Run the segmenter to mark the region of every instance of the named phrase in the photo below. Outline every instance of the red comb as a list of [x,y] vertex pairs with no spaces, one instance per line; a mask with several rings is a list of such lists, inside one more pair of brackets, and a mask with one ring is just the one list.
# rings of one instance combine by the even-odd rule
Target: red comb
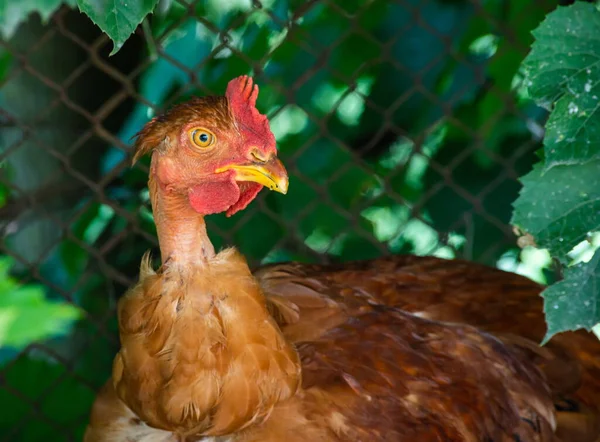
[[252,144],[266,153],[274,152],[276,150],[275,145],[275,138],[271,131],[267,117],[259,112],[255,106],[259,90],[258,86],[254,84],[252,78],[245,75],[232,80],[228,83],[226,94],[231,111],[248,143]]

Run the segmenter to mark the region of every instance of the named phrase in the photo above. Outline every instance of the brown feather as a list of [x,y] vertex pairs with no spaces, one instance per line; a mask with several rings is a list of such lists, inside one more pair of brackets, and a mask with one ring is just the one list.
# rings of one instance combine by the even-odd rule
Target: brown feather
[[[278,331],[270,339],[245,317],[225,336],[233,341],[230,347],[240,363],[217,380],[221,382],[223,398],[208,415],[227,434],[216,440],[224,442],[382,441],[596,441],[599,434],[600,367],[594,357],[600,346],[591,335],[577,332],[561,335],[542,348],[537,345],[544,332],[538,285],[522,277],[466,262],[401,256],[362,263],[350,263],[343,266],[321,266],[286,264],[261,268],[255,274],[266,295],[269,308],[282,327],[283,336],[296,345],[302,361],[302,389],[287,401],[273,393],[288,394],[284,383],[270,393],[263,390],[267,378],[275,383],[293,370],[295,361],[286,351],[273,351],[286,345]],[[261,295],[248,298],[241,296],[239,306],[252,315],[267,310]],[[239,255],[229,251],[227,273],[214,272],[214,278],[228,277],[242,261]],[[103,424],[111,428],[121,421],[118,413],[109,413]],[[123,433],[140,429],[131,421],[129,428],[119,427]],[[210,384],[198,384],[198,391],[211,392]],[[247,271],[234,280],[252,281]],[[202,437],[188,435],[187,441],[202,441]],[[146,437],[132,440],[147,442],[154,440]],[[246,290],[233,284],[229,289]],[[107,441],[112,439],[99,438],[88,441]],[[210,278],[210,288],[218,283]]]
[[[444,323],[468,324],[498,336],[504,346],[491,348],[503,349],[507,357],[516,358],[529,372],[534,364],[543,374],[543,380],[559,413],[554,418],[544,401],[534,400],[535,392],[529,391],[513,398],[518,407],[533,405],[537,418],[550,423],[556,419],[558,427],[554,436],[550,430],[551,426],[535,423],[539,439],[518,435],[523,440],[557,440],[572,441],[596,441],[600,435],[600,344],[594,336],[585,332],[567,333],[557,336],[543,348],[538,345],[545,333],[540,286],[523,277],[472,263],[458,260],[449,261],[435,258],[407,256],[395,256],[371,261],[325,266],[298,264],[283,264],[264,267],[255,272],[269,299],[271,292],[279,297],[277,302],[284,305],[286,298],[298,311],[299,320],[283,323],[283,333],[293,342],[312,341],[316,339],[312,318],[318,315],[315,309],[298,307],[305,303],[304,288],[295,295],[293,287],[299,284],[311,289],[319,284],[322,288],[322,296],[339,304],[338,312],[354,321],[374,304],[393,306],[427,319]],[[364,350],[343,347],[348,355],[360,355],[353,364],[375,366],[377,361],[367,364],[364,358],[369,352],[366,344]],[[303,358],[304,383],[310,382],[310,376],[305,367],[304,351],[302,345],[299,350]],[[433,349],[448,357],[449,349],[443,346]],[[403,385],[407,380],[398,373],[395,380]],[[435,373],[446,376],[446,368],[429,374],[435,378]],[[463,392],[455,396],[446,390],[448,397],[456,398],[467,395]],[[424,357],[435,354],[423,350],[419,354]],[[471,354],[468,366],[474,367],[475,360]],[[492,360],[493,353],[486,356],[486,364]],[[340,346],[331,344],[330,353]],[[403,363],[402,367],[409,368],[410,364]],[[377,414],[376,407],[369,414]],[[365,342],[357,337],[356,342]]]
[[119,305],[119,319],[122,349],[116,357],[114,383],[118,397],[144,422],[157,428],[168,429],[180,435],[217,435],[236,431],[267,415],[275,404],[292,396],[300,383],[299,360],[294,348],[286,342],[274,320],[269,315],[259,286],[252,277],[243,257],[231,248],[198,266],[168,266],[160,274],[149,269],[147,257],[143,260],[140,282],[128,292]]
[[201,98],[194,98],[187,102],[174,106],[167,112],[159,116],[155,117],[145,125],[143,129],[135,135],[134,153],[132,163],[134,164],[142,157],[156,149],[161,147],[167,138],[171,138],[176,139],[176,129],[182,125],[188,122],[200,119],[210,122],[216,126],[222,127],[224,130],[233,129],[234,124],[226,98],[222,96],[206,96]]

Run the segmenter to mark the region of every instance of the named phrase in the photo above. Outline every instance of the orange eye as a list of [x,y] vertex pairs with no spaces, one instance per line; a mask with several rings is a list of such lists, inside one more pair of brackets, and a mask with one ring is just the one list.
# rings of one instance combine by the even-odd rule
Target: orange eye
[[201,148],[205,148],[209,147],[215,143],[216,139],[215,135],[210,131],[206,129],[202,128],[194,128],[190,133],[191,139],[193,143],[197,146]]

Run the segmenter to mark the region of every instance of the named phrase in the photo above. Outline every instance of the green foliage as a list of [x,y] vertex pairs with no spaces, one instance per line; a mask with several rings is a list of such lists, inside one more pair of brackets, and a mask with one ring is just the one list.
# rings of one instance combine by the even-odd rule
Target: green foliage
[[[0,256],[0,349],[9,347],[13,350],[19,350],[35,342],[64,335],[69,332],[74,321],[81,318],[83,312],[71,304],[63,302],[53,302],[48,300],[42,286],[30,284],[22,285],[8,273],[15,262],[11,258]],[[5,205],[9,190],[4,184],[0,183],[0,208]]]
[[71,6],[75,6],[77,0],[21,0],[17,1],[11,0],[0,0],[0,34],[4,39],[8,39],[13,35],[17,28],[30,14],[35,12],[40,14],[43,22],[47,22],[50,17],[63,3]]
[[77,0],[77,4],[82,12],[86,13],[95,24],[112,39],[114,46],[111,56],[116,53],[135,30],[148,13],[152,12],[159,0]]
[[600,301],[597,290],[600,286],[600,253],[595,253],[589,262],[576,264],[566,269],[563,280],[549,287],[543,293],[544,301],[544,309],[548,326],[548,330],[544,342],[548,341],[554,334],[569,330],[584,328],[590,330],[600,322]]
[[527,76],[530,96],[541,105],[553,109],[546,125],[546,134],[544,142],[544,169],[547,170],[555,166],[573,164],[581,164],[587,161],[600,158],[600,58],[600,13],[594,5],[586,3],[576,3],[570,7],[562,7],[552,13],[534,33],[536,40],[529,55],[522,64]]
[[548,325],[546,341],[558,332],[583,328],[590,330],[600,321],[596,306],[600,299],[598,265],[600,250],[588,262],[574,263],[571,251],[600,229],[600,104],[600,12],[593,4],[576,3],[568,7],[560,7],[549,15],[534,33],[536,40],[530,53],[523,63],[530,95],[541,105],[552,110],[545,131],[542,161],[529,174],[522,178],[523,188],[519,197],[514,204],[513,224],[539,247],[547,248],[553,257],[567,267],[562,281],[550,287],[543,293]]
[[540,247],[549,249],[552,255],[562,260],[567,259],[567,254],[576,246],[587,238],[590,232],[597,231],[600,225],[600,161],[592,161],[575,166],[557,166],[544,173],[542,164],[538,164],[532,172],[522,178],[523,188],[519,198],[515,203],[515,211],[512,222],[534,238],[536,244]]
[[11,347],[17,349],[23,348],[33,342],[66,334],[69,330],[73,321],[81,317],[81,311],[75,307],[66,303],[52,302],[46,299],[42,286],[28,285],[19,285],[8,273],[13,261],[5,257],[0,259],[0,347]]
[[159,0],[131,0],[127,1],[119,0],[24,0],[20,1],[6,0],[0,0],[0,33],[4,39],[11,38],[18,26],[27,19],[30,14],[36,12],[40,14],[43,22],[47,22],[50,16],[63,4],[71,6],[77,6],[104,32],[110,37],[114,44],[112,55],[118,51],[146,16],[154,10]]

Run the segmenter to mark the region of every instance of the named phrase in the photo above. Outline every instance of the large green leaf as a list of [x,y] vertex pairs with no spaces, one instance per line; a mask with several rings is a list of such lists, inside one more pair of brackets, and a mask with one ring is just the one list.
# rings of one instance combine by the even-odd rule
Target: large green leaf
[[600,161],[596,160],[583,165],[557,166],[544,173],[541,164],[537,165],[534,170],[522,178],[523,188],[518,199],[514,202],[514,211],[511,223],[516,226],[523,232],[531,235],[539,247],[548,248],[553,255],[563,257],[574,247],[585,239],[587,235],[600,227]]
[[114,55],[121,47],[142,21],[146,15],[152,12],[159,0],[76,0],[81,11],[88,15],[95,24],[113,40],[114,47],[110,55]]
[[563,280],[547,288],[542,294],[544,298],[544,307],[548,327],[544,342],[546,342],[556,333],[584,328],[589,331],[600,322],[600,251],[596,251],[590,262],[578,264],[567,269]]
[[23,0],[19,1],[9,0],[0,0],[0,35],[5,39],[9,39],[15,32],[20,24],[26,20],[30,14],[35,12],[39,13],[44,23],[48,20],[51,15],[63,4],[74,6],[76,0]]
[[600,54],[600,11],[592,4],[579,2],[569,7],[560,7],[549,15],[533,33],[536,39],[531,51],[523,65],[527,78],[530,94],[537,102],[545,107],[554,108],[546,127],[545,148],[545,170],[558,165],[578,164],[600,157]]

